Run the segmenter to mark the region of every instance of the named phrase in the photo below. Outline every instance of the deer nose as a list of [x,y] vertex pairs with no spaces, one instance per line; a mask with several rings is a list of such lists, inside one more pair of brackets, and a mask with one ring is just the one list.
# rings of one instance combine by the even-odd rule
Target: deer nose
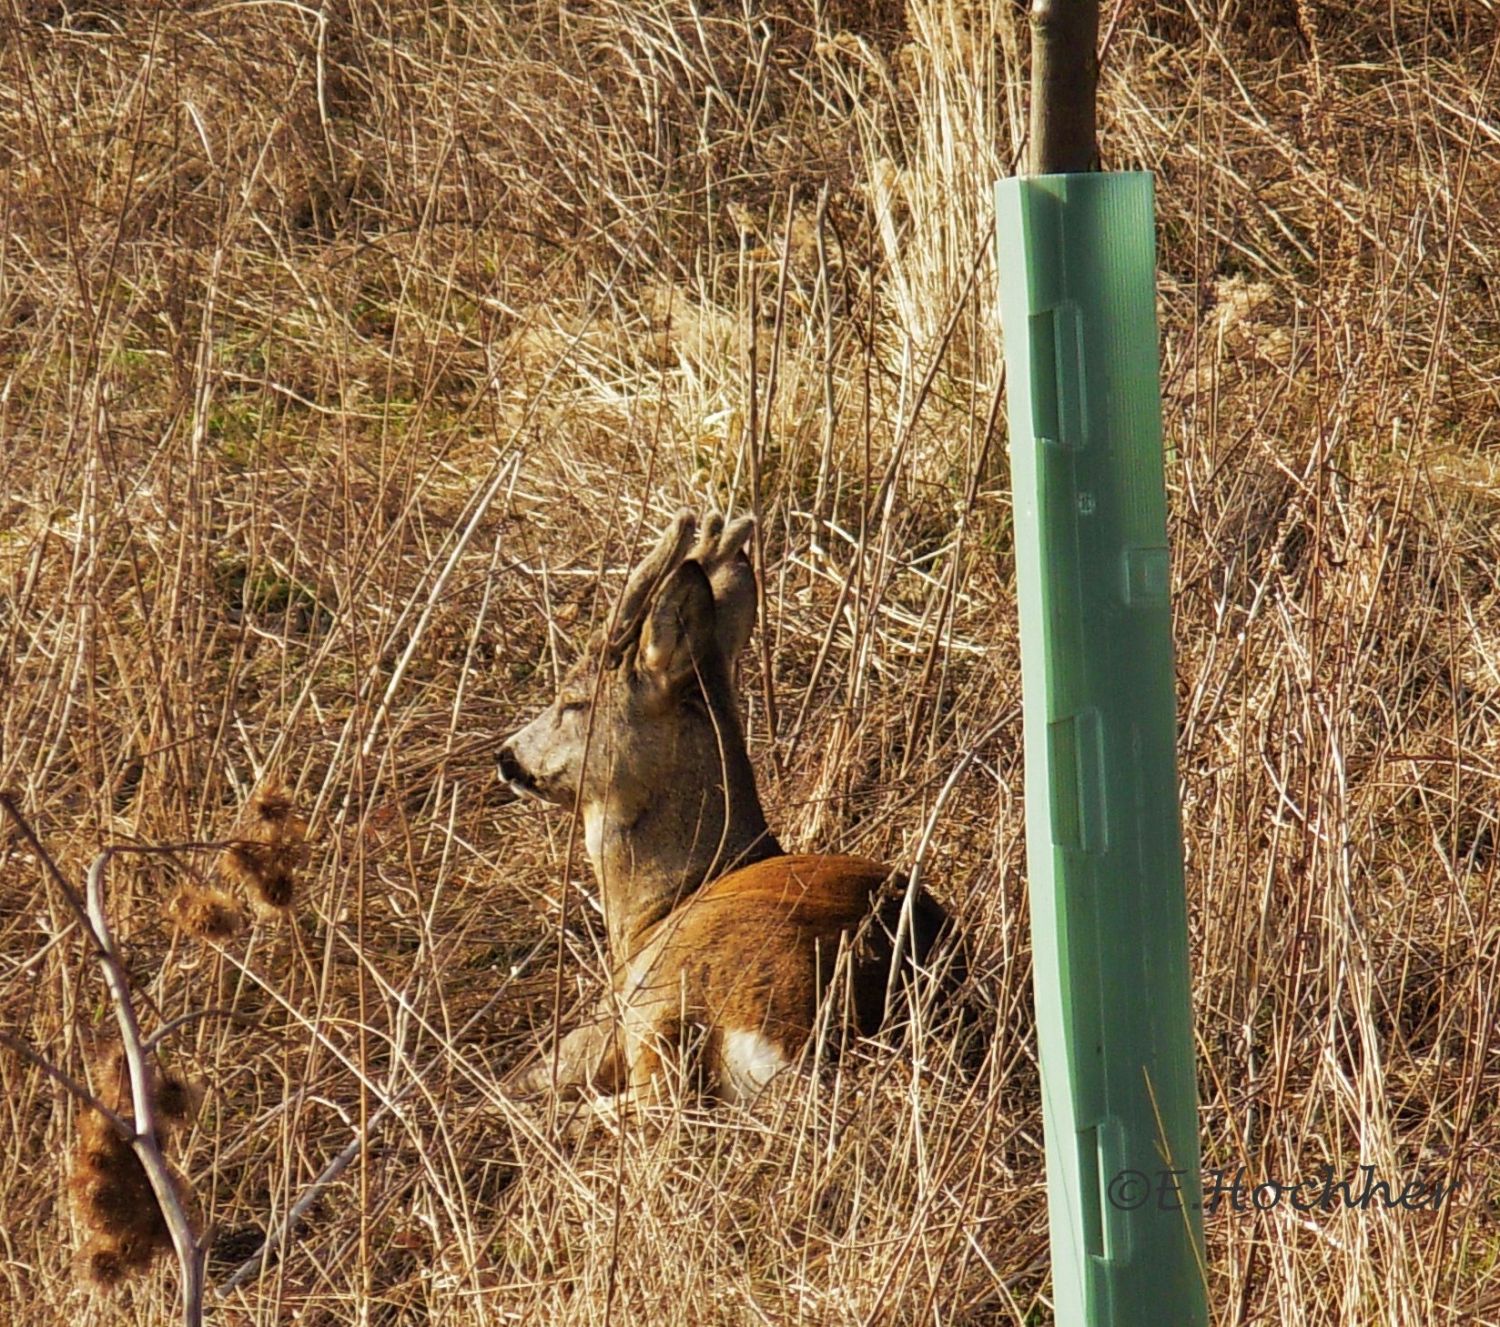
[[497,761],[498,778],[503,782],[514,787],[526,788],[532,786],[533,780],[521,765],[508,741],[500,749]]

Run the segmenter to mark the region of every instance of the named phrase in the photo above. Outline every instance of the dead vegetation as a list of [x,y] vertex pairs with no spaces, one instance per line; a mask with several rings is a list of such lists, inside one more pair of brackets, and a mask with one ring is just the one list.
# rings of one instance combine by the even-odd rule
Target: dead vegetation
[[[207,1097],[172,1152],[210,1232],[209,1297],[226,1323],[1049,1322],[1038,1092],[1030,1039],[1013,574],[987,186],[1018,150],[1026,38],[1010,3],[750,4],[127,5],[6,1],[0,61],[0,775],[74,879],[104,845],[239,839],[253,892],[284,920],[240,927],[236,899],[176,857],[117,858],[110,915],[148,1033]],[[1500,1322],[1500,925],[1494,891],[1499,721],[1500,17],[1486,0],[1376,6],[1165,2],[1113,9],[1100,108],[1106,165],[1156,171],[1186,830],[1206,1163],[1282,1179],[1333,1168],[1460,1179],[1442,1212],[1218,1213],[1209,1219],[1210,1297],[1219,1323]],[[753,1111],[677,1109],[577,1130],[506,1107],[493,1085],[552,1016],[600,981],[598,914],[568,825],[501,802],[493,747],[542,700],[620,588],[611,573],[682,503],[756,512],[766,611],[743,691],[767,811],[783,840],[908,862],[932,823],[925,875],[970,936],[997,1037],[974,1078],[945,1072],[941,1054],[868,1047],[810,1090],[775,1093]],[[169,1266],[124,1276],[157,1234],[103,1253],[94,1198],[118,1150],[92,1114],[28,1061],[1,1051],[0,1317],[29,1324],[166,1321],[176,1292]],[[38,862],[7,825],[0,838],[0,1027],[79,1080],[102,1019],[84,948]],[[275,774],[305,831],[240,815]],[[79,1248],[116,1292],[94,1299],[69,1275]]]
[[[86,1108],[79,1111],[69,1184],[76,1220],[87,1236],[79,1252],[78,1265],[82,1277],[102,1289],[114,1289],[128,1274],[148,1268],[159,1253],[170,1253],[172,1245],[169,1229],[142,1162],[112,1121],[98,1110]],[[169,1127],[187,1124],[196,1107],[195,1094],[187,1081],[172,1073],[157,1073],[151,1086],[158,1119]],[[128,1070],[123,1053],[117,1049],[105,1056],[97,1098],[109,1110],[129,1118],[133,1113]]]

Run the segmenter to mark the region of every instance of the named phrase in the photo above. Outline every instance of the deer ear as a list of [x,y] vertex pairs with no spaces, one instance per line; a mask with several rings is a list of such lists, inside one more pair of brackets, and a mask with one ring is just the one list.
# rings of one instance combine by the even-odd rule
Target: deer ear
[[674,688],[699,671],[717,644],[715,635],[716,625],[713,591],[707,576],[698,562],[689,559],[672,572],[655,595],[643,626],[637,661],[640,671],[664,689]]

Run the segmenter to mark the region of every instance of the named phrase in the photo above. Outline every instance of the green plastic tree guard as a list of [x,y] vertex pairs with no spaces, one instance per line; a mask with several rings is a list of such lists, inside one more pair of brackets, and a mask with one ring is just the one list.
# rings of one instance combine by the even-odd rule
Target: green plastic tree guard
[[1096,173],[1008,178],[997,185],[997,245],[1008,386],[1023,681],[1027,842],[1056,1320],[1060,1327],[1196,1327],[1207,1319],[1186,914],[1175,754],[1175,704],[1155,292],[1152,177],[1144,173]]

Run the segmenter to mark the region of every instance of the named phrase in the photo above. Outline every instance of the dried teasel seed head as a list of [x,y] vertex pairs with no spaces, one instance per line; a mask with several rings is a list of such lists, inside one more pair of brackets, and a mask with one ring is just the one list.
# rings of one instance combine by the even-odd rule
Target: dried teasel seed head
[[256,910],[264,916],[276,916],[290,909],[294,899],[297,870],[303,862],[307,822],[294,808],[287,792],[274,782],[257,791],[247,805],[237,832],[238,841],[224,852],[219,866],[225,878],[242,884]]
[[123,1239],[130,1237],[158,1244],[167,1237],[167,1225],[142,1163],[128,1143],[116,1137],[116,1147],[92,1147],[86,1155],[75,1155],[69,1187],[75,1212],[79,1220],[91,1233]]
[[244,836],[263,843],[287,844],[300,843],[306,839],[307,821],[296,811],[289,794],[278,782],[270,782],[257,791],[247,804],[242,826]]
[[95,1234],[79,1250],[76,1269],[78,1277],[100,1291],[109,1291],[116,1288],[134,1268],[130,1264],[127,1253],[117,1238],[111,1235]]
[[242,907],[233,896],[222,890],[189,883],[181,887],[167,904],[167,915],[179,929],[197,938],[222,943],[232,938],[242,927],[245,919]]
[[276,915],[287,911],[293,903],[296,879],[295,872],[301,861],[301,845],[289,845],[240,842],[226,850],[221,860],[221,868],[227,877],[236,881],[245,888],[256,911],[264,915]]
[[[131,1114],[133,1106],[132,1088],[128,1061],[121,1045],[113,1041],[96,1050],[94,1057],[94,1075],[97,1096],[104,1105],[117,1113]],[[113,1134],[113,1129],[105,1119],[96,1112],[89,1111],[87,1118],[95,1120]]]
[[158,1074],[154,1090],[154,1099],[159,1119],[166,1126],[183,1126],[188,1124],[196,1117],[203,1095],[201,1085],[193,1082],[175,1071],[163,1071]]
[[89,1109],[80,1119],[78,1140],[74,1149],[74,1175],[90,1175],[107,1176],[120,1168],[122,1153],[129,1151],[129,1144],[100,1113]]

